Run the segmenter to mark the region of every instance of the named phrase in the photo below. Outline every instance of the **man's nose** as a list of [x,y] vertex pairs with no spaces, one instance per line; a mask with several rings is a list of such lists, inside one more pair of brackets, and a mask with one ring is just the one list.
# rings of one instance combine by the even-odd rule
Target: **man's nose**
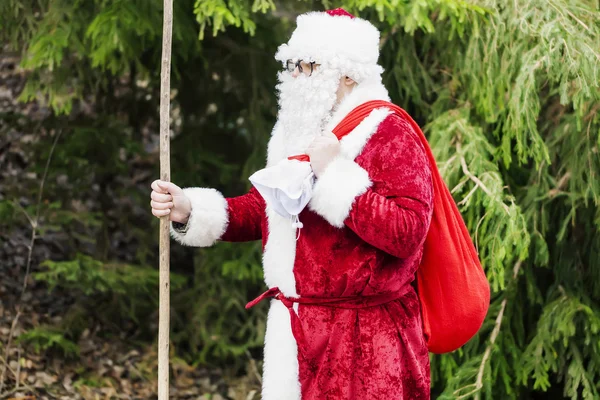
[[292,73],[292,77],[295,78],[299,76],[300,72],[297,66]]

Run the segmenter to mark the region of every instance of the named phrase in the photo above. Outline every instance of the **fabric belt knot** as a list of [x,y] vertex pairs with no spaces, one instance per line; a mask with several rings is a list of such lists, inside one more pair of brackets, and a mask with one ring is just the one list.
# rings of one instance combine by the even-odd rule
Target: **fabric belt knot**
[[254,306],[266,298],[273,298],[282,302],[282,303],[289,311],[291,321],[292,333],[298,345],[298,348],[302,356],[306,358],[308,357],[306,350],[306,343],[304,339],[304,332],[299,318],[293,307],[294,302],[298,302],[299,298],[288,298],[282,293],[278,287],[273,287],[268,290],[247,304],[244,308],[248,309]]
[[306,343],[304,333],[301,322],[294,308],[294,303],[313,306],[317,306],[347,309],[357,309],[373,307],[381,305],[397,300],[409,291],[411,287],[408,283],[400,291],[375,295],[365,296],[351,296],[334,298],[308,297],[300,297],[296,298],[286,297],[277,286],[269,289],[247,304],[245,308],[250,309],[262,301],[267,298],[273,298],[280,301],[289,311],[291,322],[292,333],[297,343],[300,354],[306,359],[310,359],[315,357],[310,357],[306,348]]

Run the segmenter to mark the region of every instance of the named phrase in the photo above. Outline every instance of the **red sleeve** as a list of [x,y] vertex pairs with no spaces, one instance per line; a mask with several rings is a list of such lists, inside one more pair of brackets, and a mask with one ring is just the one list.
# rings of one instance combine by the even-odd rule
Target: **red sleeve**
[[433,207],[433,188],[430,165],[423,147],[417,135],[408,122],[393,113],[380,124],[376,133],[369,139],[362,151],[355,161],[339,158],[333,161],[326,169],[315,185],[311,208],[336,227],[347,227],[368,243],[396,257],[405,258],[413,254],[426,237],[431,219]]
[[362,167],[369,173],[373,185],[364,193],[356,198],[345,224],[364,240],[374,246],[392,255],[402,258],[410,256],[425,240],[431,219],[433,207],[433,189],[430,165],[424,149],[417,135],[408,122],[393,114],[381,123],[377,133],[369,141],[356,161]]
[[262,233],[261,228],[262,222],[265,217],[265,204],[263,199],[253,186],[247,194],[240,196],[226,199],[228,206],[228,224],[224,234],[220,239],[224,241],[235,242],[240,242],[258,240],[262,238]]

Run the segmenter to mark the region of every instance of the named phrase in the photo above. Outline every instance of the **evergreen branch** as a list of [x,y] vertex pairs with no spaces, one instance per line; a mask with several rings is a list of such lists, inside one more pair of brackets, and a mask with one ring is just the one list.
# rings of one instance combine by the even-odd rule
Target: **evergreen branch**
[[[495,325],[490,337],[490,342],[485,351],[477,376],[475,384],[478,391],[483,387],[483,378],[485,367],[491,355],[491,352],[500,330],[503,320],[503,316],[507,303],[508,297],[505,297],[501,303],[501,307],[495,322]],[[513,269],[513,280],[515,282],[522,264],[522,260],[518,260]],[[475,395],[476,400],[480,400],[480,392]]]
[[452,155],[449,159],[442,163],[438,163],[438,169],[439,169],[441,174],[443,175],[443,173],[454,161],[456,157],[456,155]]
[[477,190],[479,186],[477,183],[471,190],[461,201],[456,204],[461,205],[462,205],[466,204],[468,200]]
[[[597,339],[597,334],[600,329],[600,313],[593,304],[581,299],[578,295],[572,292],[559,283],[553,291],[556,298],[544,306],[542,314],[537,324],[536,333],[527,346],[522,356],[523,361],[521,376],[522,382],[526,384],[533,377],[533,389],[546,390],[553,385],[550,380],[551,374],[556,374],[560,379],[564,379],[564,396],[577,400],[582,390],[586,400],[599,398],[595,388],[588,382],[598,382],[600,345]],[[580,355],[586,354],[585,361]]]
[[479,220],[477,223],[475,230],[474,236],[475,238],[475,247],[478,254],[479,254],[479,238],[478,234],[479,228],[482,223],[487,216],[489,212],[488,210]]
[[[583,22],[567,9],[566,10],[566,7],[564,11],[578,23],[585,28],[588,32],[592,33],[591,29]],[[559,8],[551,1],[547,3],[552,6],[557,12],[558,13],[562,15],[562,14]]]
[[468,392],[456,397],[455,396],[456,400],[461,399],[472,396],[474,394],[481,390],[481,387],[477,388],[476,384],[470,384],[458,389],[454,392],[455,395],[459,392],[467,388],[469,388],[473,387],[474,389]]
[[[503,322],[503,318],[508,299],[508,297],[505,297],[502,302],[498,315],[495,321],[495,325],[490,337],[490,342],[485,351],[478,369],[475,383],[466,385],[458,389],[453,392],[456,400],[466,398],[475,395],[476,400],[480,400],[480,392],[483,387],[483,378],[486,366],[489,361],[493,347],[498,336]],[[518,260],[513,269],[513,282],[515,282],[522,264],[522,260]],[[471,390],[460,395],[457,394],[467,389],[471,389]]]
[[[467,166],[466,161],[462,153],[460,141],[456,143],[457,148],[457,152],[461,154],[460,160],[463,172],[467,176],[477,185],[474,187],[480,187],[486,194],[492,198],[494,197],[492,193],[483,183],[480,179],[470,172]],[[507,214],[511,214],[510,213],[509,207],[502,201],[502,205]],[[470,193],[466,196],[468,197],[472,194]]]
[[554,197],[561,192],[562,192],[562,189],[569,180],[571,176],[571,172],[566,172],[557,183],[556,188],[549,190],[548,195],[550,198]]

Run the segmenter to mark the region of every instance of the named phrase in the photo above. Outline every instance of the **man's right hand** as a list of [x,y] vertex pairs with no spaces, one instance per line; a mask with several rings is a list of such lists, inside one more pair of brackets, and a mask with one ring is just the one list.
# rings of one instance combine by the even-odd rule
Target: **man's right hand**
[[169,220],[174,222],[187,223],[191,212],[191,202],[185,195],[182,189],[173,183],[160,180],[155,180],[151,185],[152,190],[151,195],[151,202],[152,214],[159,218],[166,215],[169,215]]

